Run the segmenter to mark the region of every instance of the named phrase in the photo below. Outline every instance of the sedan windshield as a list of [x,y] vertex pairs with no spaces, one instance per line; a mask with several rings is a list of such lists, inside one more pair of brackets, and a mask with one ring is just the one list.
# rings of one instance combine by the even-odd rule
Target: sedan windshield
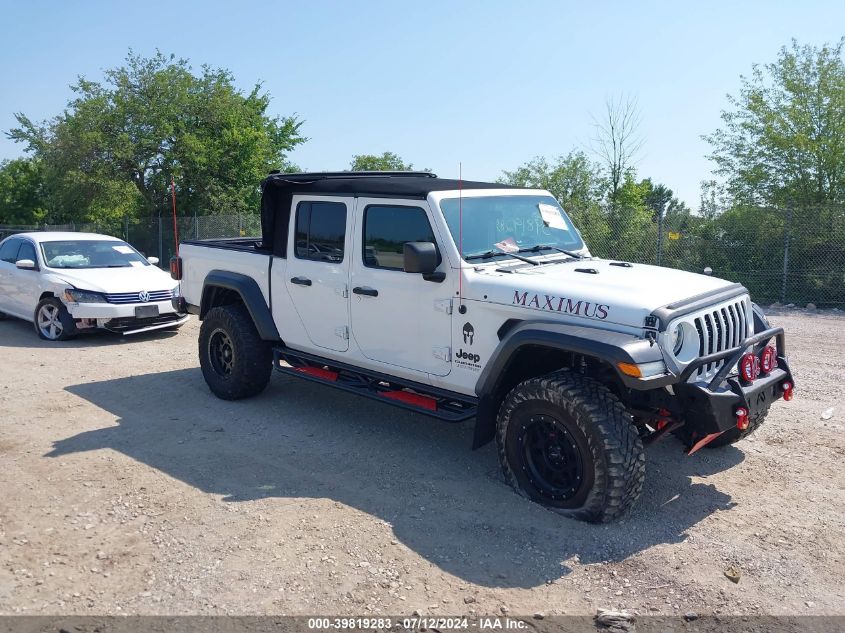
[[112,240],[81,240],[77,241],[59,241],[41,242],[41,248],[46,267],[67,269],[90,268],[111,268],[150,265],[143,256],[125,242]]
[[450,231],[456,244],[462,244],[462,257],[475,259],[493,257],[510,253],[549,254],[553,252],[577,251],[583,248],[584,244],[571,221],[554,197],[546,195],[494,195],[479,197],[449,198],[441,200],[440,205]]

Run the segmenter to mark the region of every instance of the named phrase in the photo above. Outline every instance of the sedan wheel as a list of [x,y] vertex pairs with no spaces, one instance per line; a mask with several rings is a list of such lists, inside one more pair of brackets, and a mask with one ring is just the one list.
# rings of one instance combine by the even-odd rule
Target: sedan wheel
[[39,311],[38,316],[38,327],[44,338],[51,340],[56,340],[61,336],[63,329],[59,316],[59,311],[57,307],[46,303]]
[[64,305],[56,299],[51,297],[41,301],[36,308],[35,321],[35,327],[38,334],[42,339],[53,341],[66,340],[73,337],[76,333],[74,322]]

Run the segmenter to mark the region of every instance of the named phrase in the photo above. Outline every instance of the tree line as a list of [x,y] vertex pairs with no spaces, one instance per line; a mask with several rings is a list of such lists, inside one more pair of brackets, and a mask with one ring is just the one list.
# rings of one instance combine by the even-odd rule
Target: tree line
[[[648,261],[665,257],[662,263],[690,268],[710,262],[727,269],[762,266],[771,252],[781,248],[787,223],[807,231],[808,237],[794,247],[801,256],[845,262],[845,73],[843,41],[818,47],[791,42],[770,64],[754,65],[721,114],[722,126],[703,137],[710,145],[715,177],[703,181],[698,209],[691,209],[665,184],[637,173],[637,158],[644,141],[639,131],[640,110],[635,98],[610,98],[594,123],[595,136],[589,147],[573,149],[553,158],[537,157],[501,174],[499,181],[547,189],[558,198],[597,253]],[[102,82],[78,78],[65,111],[51,119],[37,123],[22,113],[15,114],[18,125],[5,134],[25,146],[26,157],[0,162],[0,224],[112,222],[122,217],[151,218],[167,209],[173,178],[181,213],[203,215],[254,212],[258,207],[258,182],[271,170],[298,171],[288,157],[293,149],[306,141],[298,115],[273,116],[268,113],[270,98],[259,83],[246,93],[238,89],[230,72],[206,66],[195,72],[188,61],[159,53],[148,59],[130,52],[123,65],[106,71]],[[414,166],[390,152],[353,156],[350,170],[411,170]]]

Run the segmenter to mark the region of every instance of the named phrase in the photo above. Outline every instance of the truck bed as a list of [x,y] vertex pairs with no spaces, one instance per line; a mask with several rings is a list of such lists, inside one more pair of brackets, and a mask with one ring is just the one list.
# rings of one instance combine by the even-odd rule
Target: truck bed
[[198,240],[183,240],[180,245],[192,245],[205,247],[244,251],[261,253],[270,255],[270,248],[264,248],[261,237],[240,237],[236,238],[218,238]]
[[182,260],[183,278],[181,282],[181,293],[192,311],[201,305],[204,283],[208,274],[215,270],[241,274],[256,281],[269,307],[270,303],[269,275],[271,260],[271,251],[263,246],[260,238],[254,237],[196,240],[181,241],[179,255]]

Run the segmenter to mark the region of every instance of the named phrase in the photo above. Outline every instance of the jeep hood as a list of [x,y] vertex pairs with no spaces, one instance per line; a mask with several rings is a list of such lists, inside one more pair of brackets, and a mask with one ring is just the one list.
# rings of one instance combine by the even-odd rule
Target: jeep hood
[[169,275],[154,265],[114,268],[49,269],[51,276],[72,286],[79,289],[105,293],[117,293],[166,290],[172,288],[176,283]]
[[574,317],[641,328],[646,317],[658,308],[705,293],[730,286],[731,282],[714,277],[667,268],[642,264],[620,265],[612,260],[591,259],[580,261],[567,260],[559,263],[536,266],[519,265],[509,268],[510,273],[497,271],[493,267],[483,270],[476,269],[480,277],[496,276],[496,288],[492,289],[485,282],[483,291],[491,301],[561,316]]

